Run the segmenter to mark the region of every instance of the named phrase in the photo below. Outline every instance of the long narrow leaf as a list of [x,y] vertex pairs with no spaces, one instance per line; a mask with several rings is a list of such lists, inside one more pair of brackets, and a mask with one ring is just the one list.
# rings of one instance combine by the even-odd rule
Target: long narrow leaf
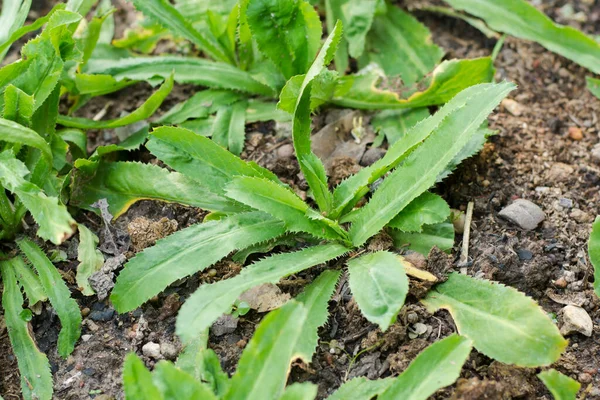
[[71,298],[69,290],[62,278],[59,272],[38,246],[28,239],[22,239],[17,241],[18,246],[36,270],[40,279],[40,282],[61,322],[61,329],[58,340],[58,351],[61,356],[65,358],[73,351],[75,343],[79,338],[81,331],[81,324],[82,320],[79,308],[75,300]]
[[157,242],[155,246],[148,248],[130,260],[119,275],[111,296],[111,300],[117,310],[122,313],[133,310],[141,305],[150,298],[158,294],[170,284],[208,267],[234,251],[277,237],[284,233],[283,224],[259,212],[250,212],[191,226]]
[[25,263],[21,257],[16,257],[11,260],[12,267],[17,277],[18,282],[22,285],[27,297],[30,307],[34,306],[36,303],[47,300],[47,296],[41,284],[40,279],[30,266]]
[[0,270],[4,288],[2,296],[2,306],[4,310],[4,318],[12,348],[17,360],[21,377],[21,387],[23,396],[27,400],[51,400],[53,391],[52,376],[50,370],[50,365],[46,356],[38,349],[34,340],[29,332],[27,320],[24,319],[25,311],[22,307],[23,299],[13,271],[13,260],[0,261]]
[[341,256],[346,253],[349,249],[336,243],[307,248],[298,252],[278,254],[255,263],[243,269],[241,273],[233,278],[208,285],[202,285],[183,305],[177,320],[176,331],[185,344],[190,341],[200,332],[208,328],[224,313],[228,312],[235,301],[241,294],[247,290],[264,283],[277,283],[281,278],[301,271]]
[[464,107],[460,108],[450,117],[445,118],[424,143],[411,153],[402,166],[396,169],[391,175],[387,177],[366,206],[362,208],[357,218],[350,229],[350,235],[354,244],[358,246],[362,244],[369,238],[378,232],[395,216],[414,199],[435,184],[437,177],[469,141],[487,116],[515,86],[507,82],[499,84],[482,84],[467,89],[477,96],[470,97]]
[[594,290],[597,296],[600,296],[600,218],[597,217],[593,225],[591,234],[589,239],[588,246],[588,251],[590,260],[594,268]]

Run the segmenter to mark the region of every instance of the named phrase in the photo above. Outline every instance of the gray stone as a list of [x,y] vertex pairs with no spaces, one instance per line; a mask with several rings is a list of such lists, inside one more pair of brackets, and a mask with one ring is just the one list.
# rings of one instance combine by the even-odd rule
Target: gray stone
[[589,223],[593,222],[594,218],[593,216],[581,210],[576,208],[577,209],[573,209],[569,215],[574,220],[579,223]]
[[164,357],[165,359],[170,360],[175,360],[177,357],[179,353],[176,346],[174,344],[166,342],[162,342],[160,345],[160,352]]
[[540,207],[530,201],[522,199],[518,199],[500,211],[499,216],[508,220],[525,230],[534,230],[545,219],[545,215]]
[[277,149],[277,157],[280,158],[286,159],[291,158],[294,154],[294,149],[292,145],[290,144],[285,144],[283,145]]
[[587,312],[583,308],[572,305],[568,305],[561,310],[563,323],[560,329],[560,331],[564,336],[576,333],[580,333],[586,336],[591,337],[593,330],[593,323],[591,318]]
[[213,324],[211,328],[211,333],[216,336],[222,336],[233,332],[236,330],[238,323],[238,319],[233,317],[228,314],[224,314],[217,320]]
[[360,165],[365,166],[369,166],[373,164],[380,159],[386,154],[386,150],[379,147],[372,147],[367,150],[366,150],[361,159],[360,164]]
[[560,198],[559,200],[559,204],[561,207],[568,208],[572,208],[574,204],[573,201],[573,200],[566,198]]
[[594,145],[591,151],[591,156],[593,160],[597,163],[600,163],[600,143]]
[[159,344],[152,342],[148,342],[142,347],[142,351],[143,355],[153,359],[159,359],[161,355],[160,346]]

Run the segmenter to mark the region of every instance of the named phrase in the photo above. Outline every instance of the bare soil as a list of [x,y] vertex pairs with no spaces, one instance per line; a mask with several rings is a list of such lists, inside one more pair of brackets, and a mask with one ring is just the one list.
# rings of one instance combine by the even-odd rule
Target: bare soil
[[[445,197],[453,208],[464,210],[469,200],[475,203],[470,242],[468,274],[495,280],[519,289],[539,302],[545,311],[557,317],[564,304],[578,303],[588,312],[594,322],[593,336],[570,335],[568,349],[553,367],[582,383],[581,398],[600,399],[599,359],[600,302],[592,291],[593,271],[586,254],[586,244],[594,217],[599,214],[600,160],[592,158],[592,147],[600,141],[600,102],[585,89],[585,69],[534,44],[508,37],[496,61],[497,80],[511,80],[519,85],[511,98],[518,103],[518,111],[502,106],[490,117],[491,127],[499,131],[480,154],[465,162],[453,175],[434,190]],[[107,301],[81,297],[72,284],[72,291],[85,315],[83,336],[72,355],[65,361],[56,354],[58,322],[51,309],[44,308],[31,325],[41,350],[50,355],[57,399],[123,399],[120,374],[123,357],[132,350],[141,355],[141,347],[149,341],[181,347],[173,328],[178,307],[199,284],[226,278],[238,273],[242,266],[228,260],[214,266],[214,273],[197,275],[169,287],[164,293],[130,314],[118,315]],[[294,364],[289,381],[310,381],[319,384],[319,398],[325,398],[347,379],[358,376],[375,378],[398,375],[425,346],[456,331],[452,318],[444,311],[431,315],[417,302],[425,290],[413,281],[410,295],[395,324],[384,334],[361,316],[344,276],[330,304],[330,319],[320,331],[320,343],[311,365]],[[535,375],[539,370],[517,368],[499,364],[473,350],[457,383],[432,397],[439,399],[552,399]],[[146,201],[136,204],[114,224],[130,236],[129,257],[162,236],[202,220],[202,210]],[[249,126],[244,156],[269,168],[303,195],[306,183],[298,177],[299,167],[289,151],[290,138],[285,136],[285,126],[271,123]],[[445,48],[448,58],[466,58],[490,55],[495,43],[464,22],[418,11],[415,15],[431,29],[433,41]],[[252,312],[241,318],[234,332],[210,337],[209,345],[216,351],[226,372],[233,373],[239,356],[264,314]],[[148,85],[140,84],[114,95],[97,98],[80,111],[81,116],[92,117],[108,105],[106,119],[137,108],[152,91]],[[547,215],[541,226],[533,231],[524,231],[498,217],[498,211],[518,197],[537,203]],[[575,11],[584,14],[586,21],[569,20],[559,12],[565,1],[546,1],[539,6],[555,20],[600,35],[600,3],[587,1],[572,3]],[[0,324],[0,394],[7,400],[20,398],[16,363],[9,346],[5,327]],[[427,269],[438,274],[456,270],[462,237],[458,235],[451,257],[434,251],[426,262],[413,255]],[[295,295],[324,268],[318,267],[283,280],[279,286],[283,292]],[[200,88],[179,86],[161,108],[163,112]],[[68,277],[77,265],[74,242],[61,246],[69,255],[69,260],[59,266]],[[314,120],[315,132],[341,116],[340,110],[325,110]],[[111,131],[92,132],[91,147],[115,141],[117,136]],[[339,162],[334,181],[361,167],[352,159]],[[82,212],[77,219],[96,232],[102,230],[100,217]],[[151,158],[144,150],[131,153],[128,157],[147,161]],[[120,25],[132,22],[131,13],[118,13]],[[425,324],[425,332],[415,337],[416,324]],[[404,1],[401,6],[414,7],[418,2]],[[150,368],[155,361],[143,357]]]

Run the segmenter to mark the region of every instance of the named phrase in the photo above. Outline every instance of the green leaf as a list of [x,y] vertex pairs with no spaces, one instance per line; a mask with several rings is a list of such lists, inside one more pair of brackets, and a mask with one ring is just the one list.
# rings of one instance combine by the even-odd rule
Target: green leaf
[[172,168],[208,187],[211,192],[222,195],[227,184],[237,175],[260,177],[279,182],[278,178],[268,170],[250,162],[243,161],[208,138],[200,136],[186,129],[170,127],[161,127],[154,130],[150,135],[150,139],[146,146],[153,154]]
[[48,298],[42,286],[39,278],[33,270],[25,263],[21,257],[16,257],[11,260],[12,267],[19,283],[22,285],[27,297],[30,308],[39,302],[46,301]]
[[471,351],[472,342],[468,339],[454,334],[429,346],[414,359],[409,366],[393,383],[384,393],[378,396],[378,400],[393,400],[397,399],[412,400],[426,400],[438,390],[454,383],[459,376],[463,365]]
[[600,99],[600,79],[598,79],[590,77],[586,77],[587,87],[589,91],[593,94],[599,99]]
[[277,399],[283,394],[291,361],[296,357],[296,346],[304,330],[303,323],[308,319],[308,310],[300,303],[292,300],[280,308],[271,312],[262,320],[242,354],[235,374],[232,378],[230,390],[224,395],[223,400],[270,399]]
[[311,362],[313,354],[318,344],[318,328],[325,324],[329,315],[328,304],[334,292],[340,276],[340,271],[325,270],[295,299],[304,305],[308,312],[308,317],[304,324],[304,330],[299,339],[294,354],[308,364]]
[[110,59],[93,59],[88,62],[87,73],[110,75],[119,82],[124,79],[156,82],[156,77],[167,79],[174,71],[174,80],[178,83],[187,83],[205,86],[217,89],[229,89],[258,95],[271,96],[275,95],[273,89],[257,80],[249,73],[227,64],[198,58],[169,56],[159,57],[135,57],[116,60]]
[[17,123],[26,127],[30,125],[34,110],[34,97],[26,94],[26,93],[12,85],[8,85],[4,93],[4,105],[3,118]]
[[383,109],[416,108],[443,104],[447,102],[464,89],[477,84],[492,82],[495,71],[492,60],[489,56],[483,58],[459,60],[448,60],[441,63],[432,73],[431,77],[426,78],[415,86],[419,88],[425,87],[425,90],[416,90],[411,87],[400,94],[392,91],[379,89],[377,85],[381,78],[380,74],[371,72],[359,75],[351,75],[339,79],[338,89],[332,100],[333,104],[348,108],[379,110]]
[[445,283],[439,285],[422,301],[431,313],[441,308],[449,310],[460,334],[470,338],[478,351],[500,362],[521,366],[534,367],[548,365],[556,361],[567,345],[567,341],[561,336],[558,329],[546,313],[531,299],[514,289],[500,284],[471,278],[454,272]]
[[[8,0],[2,3],[4,4],[0,13],[0,61],[3,60],[11,44],[20,38],[23,34],[25,27],[22,27],[26,20],[33,0]],[[41,22],[34,30],[38,29],[46,22]]]
[[[109,154],[121,151],[127,151],[138,150],[141,146],[147,140],[149,132],[149,125],[145,123],[141,122],[141,128],[132,133],[117,144],[111,144],[97,147],[92,156],[90,156],[89,160],[96,161]],[[133,129],[122,128],[127,131],[137,129],[137,124],[130,127]],[[117,130],[117,136],[121,137],[121,136]]]
[[303,0],[249,0],[246,9],[246,15],[247,21],[260,50],[280,69],[284,76],[288,79],[295,75],[305,73],[315,56],[320,42],[321,32],[321,25],[318,15],[312,6]]
[[407,206],[395,217],[390,222],[387,226],[406,232],[421,232],[423,225],[440,223],[446,220],[450,215],[450,208],[444,199],[438,195],[428,192],[424,192]]
[[466,22],[470,25],[477,29],[482,33],[489,39],[500,39],[500,34],[493,30],[488,27],[484,22],[477,18],[474,18],[462,13],[456,11],[451,8],[439,6],[426,6],[424,7],[419,7],[418,10],[421,10],[433,12],[452,17],[460,19]]
[[[311,219],[311,212],[316,213],[290,189],[268,180],[260,178],[237,176],[226,187],[226,195],[230,198],[258,210],[263,211],[284,222],[286,230],[293,232],[306,232],[316,237],[328,239],[338,239],[343,238],[343,230],[332,220],[329,225],[322,219]],[[334,224],[335,228],[331,228],[330,224]]]
[[55,244],[60,244],[74,233],[74,229],[76,224],[64,205],[59,203],[59,200],[55,197],[48,197],[39,187],[23,178],[29,174],[29,172],[25,165],[20,161],[9,151],[0,153],[0,182],[3,187],[14,193],[29,211],[39,226],[37,233],[42,239],[49,240]]
[[419,122],[430,116],[429,110],[426,107],[422,108],[395,110],[385,110],[375,115],[371,121],[371,123],[374,129],[383,132],[389,144],[393,144],[399,140],[413,127]]
[[134,353],[129,353],[125,358],[123,374],[123,383],[126,400],[160,400],[164,398],[153,382],[151,373],[147,370],[141,359]]
[[194,225],[158,241],[156,245],[146,249],[130,260],[119,275],[110,299],[119,313],[130,311],[142,305],[145,301],[158,294],[173,282],[205,269],[234,251],[277,237],[284,233],[283,224],[270,218],[263,213],[251,212],[231,216],[219,220]]
[[550,369],[537,374],[538,377],[544,384],[552,394],[555,400],[576,400],[578,392],[581,386],[580,383],[569,377],[564,375],[554,369]]
[[80,73],[76,75],[74,80],[77,91],[80,95],[100,96],[103,95],[113,93],[132,85],[137,82],[126,79],[119,81],[109,75],[96,74],[92,75]]
[[100,270],[104,263],[104,258],[101,252],[97,249],[98,241],[98,237],[86,227],[80,223],[78,226],[79,233],[78,260],[81,263],[77,266],[76,281],[80,290],[85,296],[90,296],[95,293],[88,281],[88,278],[94,273]]
[[378,2],[378,0],[348,0],[343,6],[344,17],[343,21],[345,29],[345,39],[348,43],[348,51],[351,57],[356,58],[360,57],[364,51],[367,34],[371,29]]
[[453,223],[445,222],[429,225],[423,225],[421,232],[405,232],[398,230],[392,229],[389,233],[394,240],[394,246],[398,248],[405,247],[409,249],[420,253],[427,257],[429,253],[434,246],[443,251],[448,251],[454,246],[454,228]]
[[201,285],[195,293],[191,295],[181,308],[177,321],[176,331],[184,343],[190,342],[198,333],[208,328],[224,313],[228,312],[235,301],[243,292],[264,283],[277,283],[281,278],[301,271],[341,256],[350,250],[345,247],[335,243],[311,247],[300,251],[290,253],[276,254],[244,268],[240,274],[230,279],[207,285]]
[[278,103],[262,101],[254,99],[250,99],[248,102],[248,107],[246,110],[246,122],[251,123],[261,121],[267,121],[274,120],[280,122],[286,122],[291,121],[291,116],[287,113],[276,108],[277,104]]
[[243,149],[245,141],[245,119],[247,102],[243,101],[239,101],[230,106],[225,106],[219,109],[212,130],[212,140],[218,144],[230,150],[230,152],[238,156],[240,155]]
[[316,398],[318,390],[318,385],[308,382],[304,382],[302,383],[295,383],[287,387],[283,395],[278,400],[313,400]]
[[194,377],[198,381],[205,382],[217,396],[222,397],[229,389],[230,384],[228,374],[222,370],[219,359],[215,352],[211,349],[207,348],[205,342],[203,345],[202,340],[196,340],[188,344],[180,355],[177,360],[176,366]]
[[393,229],[389,231],[390,236],[393,237],[395,248],[407,248],[420,253],[427,257],[429,253],[434,246],[443,251],[448,251],[454,246],[454,228],[453,223],[445,222],[429,225],[423,225],[421,232],[406,232]]
[[38,349],[34,340],[29,332],[28,324],[21,316],[24,311],[23,306],[23,298],[15,277],[13,269],[16,258],[6,261],[0,261],[0,271],[4,288],[2,296],[2,306],[4,310],[4,318],[12,349],[17,359],[21,381],[22,394],[26,400],[52,400],[53,387],[52,376],[50,370],[50,365],[46,356]]
[[357,377],[346,382],[337,390],[333,394],[326,399],[329,400],[344,400],[352,398],[354,400],[370,400],[384,392],[394,381],[394,378],[386,378],[374,380],[369,380],[364,377]]
[[386,12],[376,17],[367,39],[367,51],[360,60],[360,66],[363,67],[372,62],[377,63],[383,70],[387,76],[400,76],[406,85],[411,85],[429,73],[439,62],[444,54],[443,50],[431,41],[431,34],[427,28],[412,16],[395,6],[388,5]]
[[164,100],[171,92],[174,83],[172,75],[165,81],[163,85],[136,110],[124,117],[105,121],[97,121],[84,118],[65,116],[62,115],[58,117],[58,123],[64,126],[69,127],[83,129],[110,129],[132,124],[146,119],[153,115],[160,106]]
[[557,24],[532,5],[523,0],[510,0],[499,2],[492,0],[444,0],[454,8],[467,12],[484,20],[491,29],[509,34],[516,37],[537,42],[549,50],[559,54],[589,69],[595,73],[600,73],[600,43],[574,28]]
[[75,344],[79,338],[81,331],[81,314],[76,301],[70,297],[70,292],[59,272],[37,245],[28,239],[21,239],[17,241],[19,247],[36,270],[38,274],[41,284],[60,320],[62,327],[58,339],[58,351],[61,356],[65,358],[72,353]]
[[588,251],[590,260],[594,268],[594,290],[596,295],[600,297],[600,218],[597,217],[593,225],[591,234],[588,243]]
[[153,382],[161,393],[164,400],[197,400],[201,399],[212,400],[217,400],[216,396],[207,385],[194,379],[194,377],[183,371],[167,361],[160,361],[155,367],[153,375]]
[[[70,204],[90,210],[97,211],[92,205],[102,199],[107,199],[110,213],[117,218],[129,209],[131,205],[140,200],[157,200],[178,203],[198,207],[209,211],[232,212],[243,211],[244,207],[236,204],[222,196],[213,193],[203,185],[177,172],[170,172],[166,169],[153,165],[134,162],[116,162],[112,163],[100,162],[96,170],[89,173],[85,170],[75,170],[73,177],[72,191]],[[84,163],[75,163],[79,167]]]
[[[349,25],[342,7],[346,2],[348,0],[325,0],[325,9],[326,23],[328,32],[333,32],[334,28],[338,21],[340,21],[344,27]],[[340,38],[340,43],[334,56],[336,70],[343,76],[348,68],[349,61],[348,48],[348,44],[344,37]]]
[[0,118],[0,141],[3,141],[12,143],[21,144],[39,149],[47,162],[52,163],[52,151],[49,144],[36,132],[16,122],[6,119]]
[[349,284],[353,295],[362,313],[367,320],[378,325],[384,331],[395,322],[398,313],[404,304],[405,299],[408,292],[408,279],[405,273],[403,264],[399,258],[392,253],[384,251],[372,252],[348,261]]
[[220,108],[228,106],[242,98],[240,94],[227,90],[210,89],[197,92],[189,99],[177,104],[166,113],[161,116],[157,122],[165,124],[179,124],[189,119],[198,118],[205,118],[219,110]]
[[190,22],[176,8],[172,6],[168,0],[133,0],[134,5],[148,17],[167,28],[175,34],[184,38],[195,44],[199,48],[215,60],[223,61],[233,63],[233,61],[226,53],[220,44],[214,37],[206,37],[196,30]]
[[[505,82],[498,84],[482,84],[466,89],[472,97],[461,96],[464,105],[442,121],[422,144],[407,157],[404,163],[388,176],[373,195],[368,204],[361,209],[349,232],[355,246],[360,246],[369,238],[378,232],[413,200],[434,185],[438,176],[469,141],[488,115],[515,86],[510,83]],[[450,108],[456,107],[453,103]]]

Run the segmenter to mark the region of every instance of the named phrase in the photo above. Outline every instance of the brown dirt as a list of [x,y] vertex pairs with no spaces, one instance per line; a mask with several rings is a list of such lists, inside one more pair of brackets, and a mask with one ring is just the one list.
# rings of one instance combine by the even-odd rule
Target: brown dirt
[[[591,290],[592,272],[585,250],[593,216],[598,215],[600,166],[591,156],[591,148],[598,143],[600,104],[584,87],[587,70],[534,44],[508,37],[497,61],[497,79],[513,80],[520,87],[510,97],[521,105],[521,115],[513,115],[501,106],[490,118],[492,128],[499,130],[481,154],[464,163],[454,175],[436,188],[454,208],[464,210],[469,201],[476,202],[470,242],[468,274],[504,282],[532,296],[548,312],[557,315],[563,305],[556,300],[576,298],[597,324],[600,319],[600,302]],[[141,346],[150,341],[180,346],[174,334],[175,313],[179,306],[200,283],[224,279],[238,273],[241,266],[227,260],[213,266],[214,270],[177,283],[135,312],[118,316],[109,304],[74,294],[86,316],[82,338],[70,359],[62,360],[56,355],[57,318],[46,308],[34,320],[33,327],[40,349],[48,353],[53,367],[57,399],[122,398],[120,370],[123,358],[130,350],[141,354]],[[414,282],[406,305],[401,311],[397,322],[384,334],[363,318],[352,298],[346,277],[342,279],[330,304],[330,321],[319,331],[321,341],[310,365],[294,364],[289,380],[319,383],[319,398],[324,398],[348,378],[364,375],[372,379],[399,374],[425,346],[456,331],[452,318],[444,311],[431,315],[416,301],[427,289]],[[501,365],[474,351],[465,365],[458,383],[435,394],[434,399],[551,399],[550,395],[535,376],[538,371]],[[129,226],[134,246],[128,256],[168,232],[201,221],[203,212],[191,208],[146,201],[138,203],[116,223],[125,232]],[[270,168],[306,199],[307,186],[290,151],[285,126],[258,124],[249,127],[244,157]],[[447,51],[447,59],[489,55],[495,44],[464,22],[419,12],[415,15],[431,29],[433,40]],[[591,339],[578,334],[570,336],[568,349],[553,367],[583,383],[581,394],[588,399],[600,399],[598,324]],[[210,338],[209,344],[217,353],[226,372],[233,373],[242,351],[264,314],[252,311],[241,318],[234,332]],[[110,103],[106,118],[113,118],[140,105],[148,96],[152,88],[140,84],[120,93],[92,100],[78,115],[92,117]],[[547,216],[539,228],[528,233],[497,217],[499,210],[518,197],[530,200],[542,207]],[[16,363],[9,349],[6,331],[0,325],[0,393],[6,400],[19,398]],[[588,20],[582,23],[565,20],[557,11],[565,1],[546,1],[541,8],[562,23],[570,23],[592,34],[599,34],[600,5],[587,2],[574,2],[575,11],[583,11]],[[278,286],[286,293],[295,295],[324,268],[318,267],[288,278]],[[457,259],[446,259],[437,253],[426,266],[438,273],[456,265]],[[188,97],[196,88],[181,85],[170,95],[162,110]],[[315,132],[342,115],[335,109],[314,118]],[[93,147],[115,141],[114,132],[94,132],[90,142]],[[87,213],[78,218],[96,232],[100,229],[100,219]],[[73,271],[77,263],[73,257],[60,268]],[[568,131],[579,127],[582,139],[575,141]],[[424,324],[426,331],[415,338],[415,325]],[[120,21],[131,22],[130,14],[117,14]],[[458,254],[462,239],[458,235],[453,254]],[[132,153],[137,158],[148,160],[146,152]],[[156,361],[144,357],[150,368]],[[402,6],[412,6],[415,2],[405,1]]]

